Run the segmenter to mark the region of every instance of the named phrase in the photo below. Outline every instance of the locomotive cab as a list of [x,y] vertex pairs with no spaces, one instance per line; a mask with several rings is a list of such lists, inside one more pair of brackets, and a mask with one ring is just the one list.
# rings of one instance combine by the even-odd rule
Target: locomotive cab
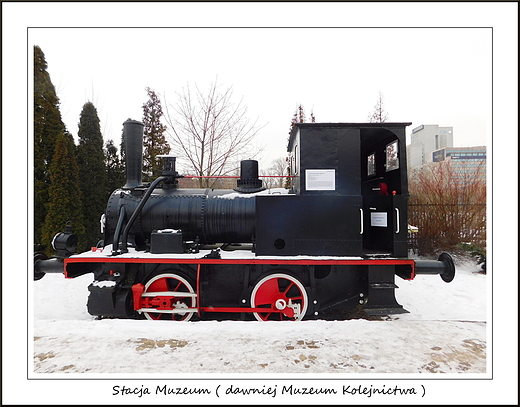
[[260,254],[291,254],[361,256],[382,256],[407,257],[407,202],[408,194],[405,146],[405,128],[412,123],[300,123],[295,125],[289,140],[288,149],[291,159],[291,188],[294,195],[275,202],[271,197],[262,198],[257,204],[257,218],[261,218],[258,245]]
[[396,257],[404,257],[408,256],[407,237],[407,207],[408,195],[407,170],[405,143],[405,127],[412,123],[392,123],[385,126],[361,129],[361,186],[363,198],[363,221],[364,225],[363,242],[364,255],[390,255]]

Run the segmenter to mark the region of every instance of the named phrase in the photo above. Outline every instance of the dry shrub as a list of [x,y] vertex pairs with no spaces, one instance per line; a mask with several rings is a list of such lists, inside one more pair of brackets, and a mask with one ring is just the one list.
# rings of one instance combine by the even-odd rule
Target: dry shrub
[[476,167],[469,168],[469,164],[455,166],[453,162],[448,160],[441,162],[424,165],[418,170],[410,171],[409,178],[409,189],[410,193],[409,208],[409,223],[418,228],[414,249],[421,255],[432,255],[445,251],[458,252],[464,243],[483,248],[486,246],[486,192],[485,163],[477,163]]

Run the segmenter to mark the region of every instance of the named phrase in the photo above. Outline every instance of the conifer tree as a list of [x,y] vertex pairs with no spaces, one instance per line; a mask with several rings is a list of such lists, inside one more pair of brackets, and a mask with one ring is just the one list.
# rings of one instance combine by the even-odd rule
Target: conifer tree
[[[123,131],[121,135],[120,150],[119,149],[120,155],[121,165],[123,169],[124,171],[126,167],[126,155],[125,138],[123,133]],[[132,119],[127,119],[130,120]]]
[[59,133],[56,140],[55,151],[49,170],[50,177],[49,198],[46,217],[42,229],[42,240],[46,246],[45,252],[49,255],[55,254],[54,250],[51,246],[52,240],[56,233],[63,231],[66,224],[69,223],[72,227],[73,233],[77,234],[78,240],[77,253],[86,249],[85,240],[85,230],[82,217],[82,207],[81,192],[79,188],[78,167],[75,155],[75,145],[71,134],[67,132]]
[[46,205],[49,199],[49,188],[51,183],[49,170],[55,150],[56,137],[65,131],[65,126],[62,121],[57,94],[47,71],[47,63],[43,52],[40,47],[34,46],[34,159],[34,243],[38,245],[43,244],[42,235],[42,228],[47,212]]
[[113,140],[109,139],[105,144],[105,161],[107,177],[107,191],[106,189],[107,196],[117,189],[122,187],[125,182],[125,171],[124,164],[118,154],[118,149],[114,144]]
[[[290,135],[296,123],[306,123],[306,116],[304,108],[302,104],[299,104],[296,109],[292,117],[289,131],[289,135]],[[285,162],[286,160],[286,172],[288,176],[285,180],[284,185],[285,188],[290,188],[291,184],[290,171],[291,173],[290,164],[291,160],[290,157],[286,157]],[[310,114],[311,122],[313,123],[317,122],[315,117],[313,109]]]
[[144,126],[143,143],[144,147],[143,154],[143,181],[150,181],[159,176],[162,170],[162,160],[156,156],[169,154],[171,148],[167,142],[164,134],[166,130],[166,126],[161,121],[163,114],[161,103],[155,92],[147,86],[146,90],[148,94],[149,100],[142,106],[143,110],[143,122]]
[[298,122],[301,123],[305,123],[306,121],[306,117],[303,106],[300,104],[298,107]]
[[79,169],[79,185],[84,197],[89,198],[84,200],[83,205],[83,214],[84,224],[86,231],[86,239],[87,247],[95,246],[102,237],[100,225],[100,219],[106,208],[106,204],[108,196],[107,191],[107,175],[105,161],[105,155],[103,149],[103,138],[100,128],[100,121],[95,107],[90,101],[84,104],[80,117],[79,128],[78,132],[79,144],[77,148],[77,161]]
[[291,121],[290,128],[288,133],[291,134],[292,130],[293,129],[295,124],[298,123],[298,110],[296,110],[293,115],[291,119]]
[[[122,186],[126,181],[126,150],[124,133],[123,128],[121,135],[121,139],[119,152],[120,160],[121,170],[123,174],[123,181]],[[128,117],[127,121],[132,121],[135,119],[129,118]]]
[[[292,117],[289,132],[290,135],[291,133],[293,128],[296,123],[305,123],[306,121],[306,117],[305,110],[302,104],[299,104],[296,109]],[[316,120],[316,119],[312,110],[310,114],[311,121],[313,124]]]

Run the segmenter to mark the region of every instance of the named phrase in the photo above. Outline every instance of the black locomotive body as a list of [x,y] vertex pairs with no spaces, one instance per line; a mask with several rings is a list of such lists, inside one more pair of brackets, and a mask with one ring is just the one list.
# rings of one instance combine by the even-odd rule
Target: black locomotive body
[[395,299],[395,276],[412,280],[416,274],[440,274],[443,280],[450,282],[456,272],[451,257],[443,253],[438,260],[419,261],[408,259],[407,186],[405,128],[412,123],[303,123],[295,125],[288,143],[291,185],[289,189],[265,189],[258,174],[258,163],[253,160],[242,161],[237,187],[229,190],[179,189],[174,157],[164,157],[164,174],[148,185],[141,182],[143,123],[128,120],[124,125],[127,184],[110,195],[104,216],[104,243],[86,253],[74,254],[70,242],[75,239],[70,231],[58,234],[54,243],[58,253],[53,260],[35,256],[35,278],[41,278],[46,272],[63,272],[68,279],[92,272],[95,280],[89,287],[88,312],[94,316],[178,320],[231,318],[269,320],[297,320],[323,317],[329,313],[349,311],[361,306],[367,314],[391,314],[407,312]]

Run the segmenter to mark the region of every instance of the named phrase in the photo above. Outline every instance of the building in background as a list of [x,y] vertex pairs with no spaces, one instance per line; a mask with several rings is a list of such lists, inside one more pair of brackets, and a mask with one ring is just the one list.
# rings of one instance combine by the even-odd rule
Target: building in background
[[486,146],[476,146],[474,147],[453,147],[443,148],[433,152],[432,157],[434,162],[450,161],[452,167],[459,178],[464,179],[466,175],[477,173],[482,177],[485,178],[486,173],[485,169],[486,163]]
[[437,125],[420,125],[412,130],[411,139],[411,144],[407,146],[407,161],[410,168],[414,168],[419,167],[426,163],[433,162],[433,154],[434,152],[444,148],[453,147],[453,127],[441,127]]
[[453,127],[441,127],[437,125],[420,125],[412,130],[411,139],[411,144],[407,146],[407,161],[409,170],[419,169],[424,164],[435,162],[450,161],[452,167],[461,179],[465,178],[468,174],[477,173],[485,178],[486,154],[486,146],[466,147],[453,147]]

